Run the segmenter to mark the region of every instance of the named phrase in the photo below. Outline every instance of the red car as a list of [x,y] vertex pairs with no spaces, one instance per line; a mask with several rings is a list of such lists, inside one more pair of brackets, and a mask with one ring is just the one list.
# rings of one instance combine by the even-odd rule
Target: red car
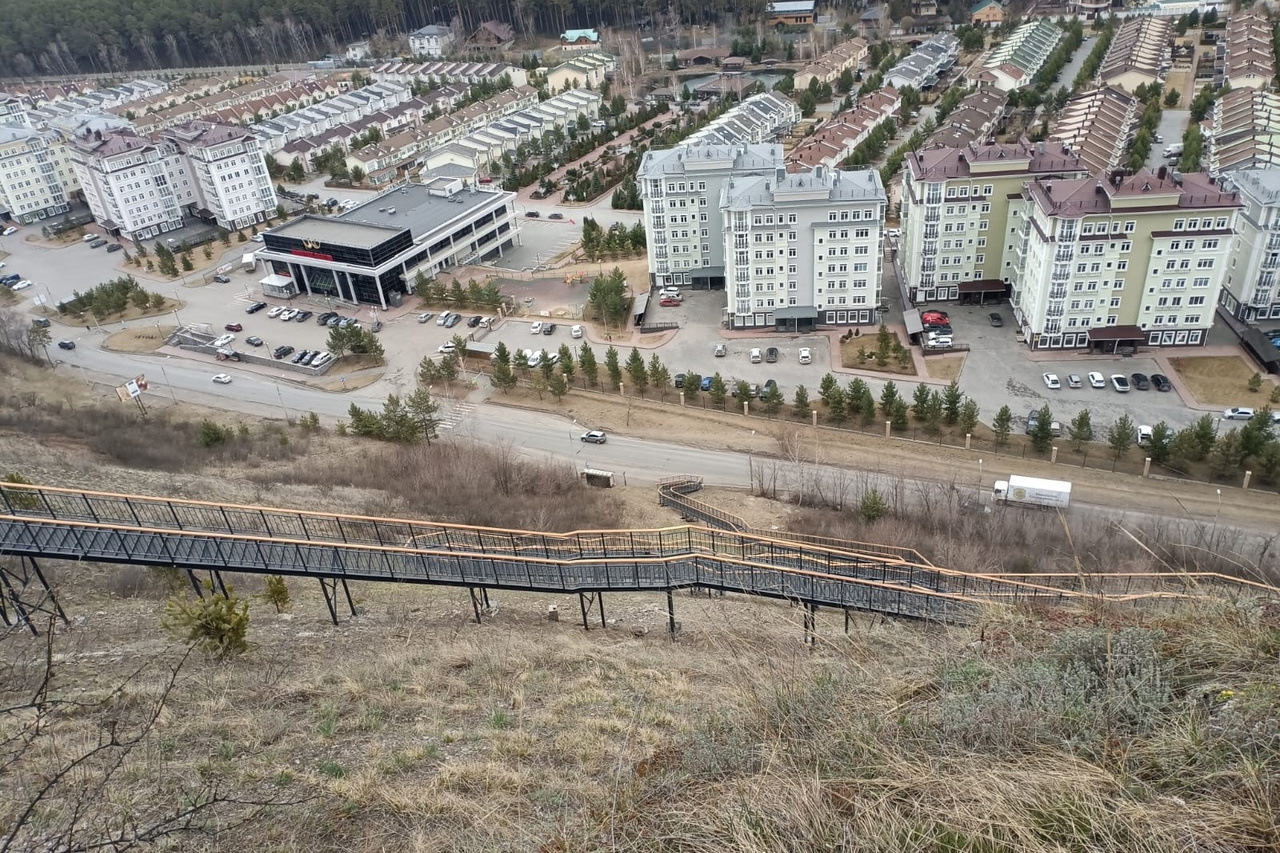
[[949,318],[940,314],[929,312],[921,315],[922,324],[927,325],[950,326]]
[[241,332],[243,328],[242,324],[238,323],[227,323],[224,327],[225,330],[229,332]]
[[660,299],[660,306],[665,307],[678,307],[682,304],[680,300],[668,298]]

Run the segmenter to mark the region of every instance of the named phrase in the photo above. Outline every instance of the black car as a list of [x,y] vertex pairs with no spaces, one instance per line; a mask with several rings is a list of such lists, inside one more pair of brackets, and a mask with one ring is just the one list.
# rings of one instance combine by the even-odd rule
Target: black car
[[14,273],[13,273],[0,277],[0,284],[8,285],[16,283],[21,280],[21,275]]
[[481,315],[477,315],[469,318],[467,326],[471,328],[475,328],[479,326],[482,319]]
[[542,329],[542,335],[549,335],[553,334],[556,328],[556,323],[544,323]]
[[293,319],[299,322],[304,322],[309,319],[314,313],[308,310],[304,310],[297,314]]
[[107,245],[108,241],[102,238],[98,238],[90,243],[90,248],[95,249]]
[[255,302],[246,308],[246,314],[254,314],[267,308],[269,306],[264,302]]
[[765,355],[765,361],[768,363],[775,363],[778,361],[779,353],[778,349],[775,347],[767,347]]
[[552,220],[563,220],[564,218],[563,214],[556,212],[558,213],[551,213],[548,218]]
[[992,312],[988,314],[990,325],[993,327],[1003,327],[1003,320],[1001,315],[997,312]]
[[295,355],[291,362],[293,364],[298,364],[302,363],[305,358],[312,353],[310,351],[304,350]]
[[264,342],[260,337],[256,336],[251,336],[245,339],[245,344],[255,347],[263,346]]
[[57,346],[61,349],[66,350],[73,350],[77,347],[74,341],[67,340],[63,340],[58,342]]
[[531,210],[525,213],[527,218],[540,218],[540,212]]
[[681,373],[675,375],[673,382],[675,389],[683,389],[685,382],[685,374]]
[[925,332],[937,331],[950,333],[951,329],[950,325],[932,323],[930,324],[924,324],[922,327]]
[[108,245],[107,250],[108,253],[112,253],[123,250],[123,245],[118,243]]
[[217,283],[231,283],[231,278],[223,274],[218,274],[213,277],[213,281]]
[[317,324],[322,326],[327,325],[330,320],[336,315],[336,312],[324,312],[319,315],[316,320]]
[[1133,373],[1130,378],[1132,387],[1138,390],[1150,390],[1151,386],[1151,382],[1145,374],[1139,373]]
[[284,345],[277,348],[273,353],[273,357],[278,360],[284,358],[294,352],[294,348],[288,345]]
[[41,328],[49,328],[51,325],[51,321],[47,318],[40,317],[33,320],[33,326]]
[[302,359],[300,363],[304,366],[310,366],[319,355],[319,351],[312,351],[307,353],[306,357]]
[[1167,376],[1158,373],[1151,375],[1150,380],[1157,390],[1161,392],[1167,392],[1172,390],[1172,385]]
[[767,396],[773,391],[777,389],[777,384],[775,380],[769,379],[764,383],[763,390],[763,395]]

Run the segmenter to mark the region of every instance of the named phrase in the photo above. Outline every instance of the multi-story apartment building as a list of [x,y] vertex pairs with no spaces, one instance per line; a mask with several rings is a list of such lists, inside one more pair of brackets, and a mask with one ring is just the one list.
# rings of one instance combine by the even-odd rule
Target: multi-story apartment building
[[1135,346],[1203,346],[1228,267],[1239,198],[1199,172],[1176,178],[1162,168],[1158,174],[1145,169],[1129,177],[1042,179],[1030,181],[1011,210],[1006,228],[1015,232],[1015,276],[1011,298],[1015,319],[1032,349],[1083,349],[1109,351]]
[[72,141],[71,160],[83,194],[95,218],[109,233],[139,241],[182,227],[184,214],[232,230],[263,220],[274,212],[277,201],[257,139],[247,129],[206,122],[189,122],[152,139],[127,131],[102,133],[98,130]]
[[105,134],[96,132],[72,143],[72,162],[87,203],[97,222],[110,233],[138,241],[182,227],[181,206],[170,175],[170,164],[177,159],[174,147],[168,143],[158,143],[129,132]]
[[[13,125],[0,125],[0,207],[13,221],[28,224],[67,212],[69,208],[68,181],[69,161],[64,147],[56,134]],[[72,177],[71,188],[76,186]]]
[[1280,319],[1280,169],[1239,169],[1223,180],[1223,186],[1237,192],[1242,205],[1236,223],[1235,245],[1228,262],[1219,302],[1232,315],[1248,323]]
[[1013,246],[1007,225],[1010,199],[1019,197],[1025,182],[1041,176],[1079,177],[1088,173],[1079,156],[1063,151],[1062,147],[1024,142],[1015,143],[971,144],[961,147],[935,147],[910,153],[905,162],[901,217],[903,230],[900,258],[908,285],[909,297],[914,302],[979,298],[986,294],[1004,294],[1018,272],[1011,259]]
[[772,174],[730,177],[721,192],[720,211],[725,226],[723,232],[727,297],[726,316],[732,328],[768,328],[783,331],[810,331],[817,325],[865,325],[876,321],[883,259],[882,235],[887,195],[877,170],[841,171],[819,166],[809,173],[787,173],[780,158]]
[[726,316],[734,328],[812,329],[814,323],[853,324],[872,322],[879,295],[882,224],[887,199],[877,172],[843,172],[820,167],[809,173],[787,174],[779,144],[687,145],[671,149],[647,152],[639,171],[648,240],[650,279],[654,286],[687,285],[697,289],[728,289]]
[[[183,195],[182,204],[196,204],[194,215],[228,230],[235,230],[260,222],[274,214],[278,203],[273,183],[267,171],[265,158],[256,137],[246,129],[230,125],[196,121],[166,131],[164,137],[181,156],[173,177],[182,180],[182,187],[174,186]],[[191,174],[191,193],[187,193],[187,171]]]

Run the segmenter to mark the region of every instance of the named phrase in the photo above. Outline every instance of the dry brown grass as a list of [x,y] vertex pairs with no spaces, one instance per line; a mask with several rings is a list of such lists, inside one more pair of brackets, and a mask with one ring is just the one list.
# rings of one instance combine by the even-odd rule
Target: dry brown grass
[[178,328],[171,325],[155,327],[139,327],[127,329],[109,335],[103,342],[103,348],[116,352],[129,353],[147,353],[152,352],[163,346],[168,337]]
[[925,359],[925,364],[928,375],[931,379],[949,382],[958,378],[963,368],[965,361],[965,355],[951,356],[930,357]]
[[[855,369],[902,376],[917,376],[913,358],[904,367],[891,352],[886,365],[881,366],[876,362],[877,336],[873,332],[849,338],[839,343],[841,364],[845,369]],[[866,360],[859,360],[859,350],[866,350]],[[894,339],[900,341],[896,333],[893,333]],[[911,352],[909,345],[906,351]]]
[[1248,380],[1257,370],[1241,356],[1200,356],[1169,358],[1170,364],[1196,400],[1202,404],[1220,406],[1244,405],[1255,399],[1260,406],[1265,402],[1274,381],[1265,375],[1261,393],[1248,390]]

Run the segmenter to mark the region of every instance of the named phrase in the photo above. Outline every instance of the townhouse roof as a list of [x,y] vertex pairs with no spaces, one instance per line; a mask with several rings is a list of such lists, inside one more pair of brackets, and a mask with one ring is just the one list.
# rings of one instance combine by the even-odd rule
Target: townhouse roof
[[1208,156],[1212,173],[1219,174],[1237,169],[1266,166],[1280,166],[1280,95],[1262,90],[1243,87],[1223,94],[1213,107],[1212,120],[1213,145]]
[[1223,42],[1223,75],[1228,81],[1252,75],[1257,77],[1262,85],[1268,85],[1275,76],[1275,57],[1272,41],[1273,28],[1262,6],[1254,6],[1229,15]]
[[1155,79],[1159,74],[1161,65],[1168,53],[1168,45],[1172,24],[1168,19],[1152,17],[1129,17],[1121,23],[1107,51],[1099,70],[1099,76],[1104,84],[1110,84],[1122,76],[1134,72]]
[[[1063,37],[1063,30],[1054,23],[1045,19],[1023,23],[989,53],[983,66],[990,69],[999,68],[1014,79],[1031,78],[1040,70]],[[1016,74],[1008,70],[1005,65],[1017,70]]]
[[1107,172],[1119,166],[1128,140],[1139,117],[1138,102],[1133,96],[1116,87],[1100,87],[1077,94],[1070,98],[1058,116],[1048,137],[1050,141],[1065,147],[1079,156],[1092,172]]

